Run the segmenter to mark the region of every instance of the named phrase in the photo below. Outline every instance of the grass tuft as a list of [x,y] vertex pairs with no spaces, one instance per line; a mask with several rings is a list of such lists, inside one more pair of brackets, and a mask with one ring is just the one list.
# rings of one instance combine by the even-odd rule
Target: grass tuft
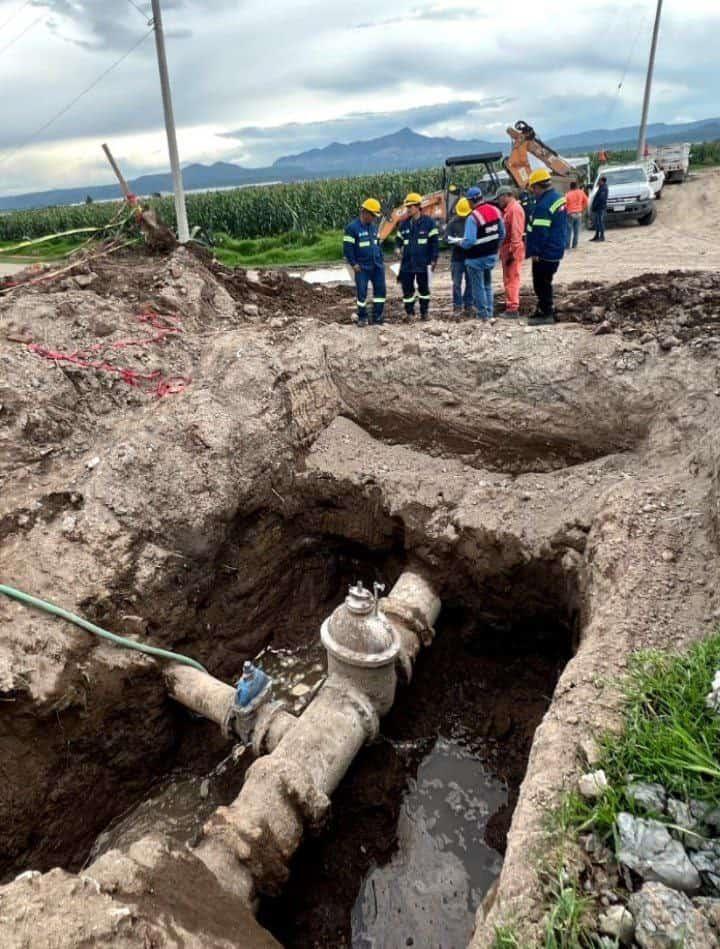
[[686,654],[676,655],[655,651],[641,652],[634,657],[625,687],[626,705],[624,728],[620,734],[605,736],[602,742],[600,765],[608,776],[609,788],[598,802],[587,802],[575,793],[568,796],[556,816],[560,829],[584,831],[592,828],[605,839],[611,838],[617,814],[623,810],[648,816],[633,804],[626,791],[628,781],[659,782],[674,797],[686,801],[691,799],[711,803],[720,799],[720,716],[705,705],[715,672],[720,668],[720,634],[715,634],[693,646]]

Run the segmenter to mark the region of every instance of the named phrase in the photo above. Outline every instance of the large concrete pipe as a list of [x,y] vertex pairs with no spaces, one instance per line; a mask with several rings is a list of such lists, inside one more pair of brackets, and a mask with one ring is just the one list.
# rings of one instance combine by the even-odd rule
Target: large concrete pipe
[[213,872],[236,865],[238,876],[237,894],[278,893],[287,878],[290,860],[301,842],[305,826],[316,830],[327,816],[331,796],[363,744],[378,735],[379,717],[390,709],[395,694],[396,665],[404,651],[403,664],[411,664],[424,641],[431,641],[440,603],[431,587],[419,573],[404,573],[385,602],[391,607],[387,615],[379,608],[377,597],[358,584],[323,626],[323,640],[327,650],[330,675],[312,702],[296,721],[277,707],[263,710],[260,724],[263,734],[262,744],[271,752],[251,765],[239,797],[228,807],[218,809],[204,827],[204,837],[195,852]]

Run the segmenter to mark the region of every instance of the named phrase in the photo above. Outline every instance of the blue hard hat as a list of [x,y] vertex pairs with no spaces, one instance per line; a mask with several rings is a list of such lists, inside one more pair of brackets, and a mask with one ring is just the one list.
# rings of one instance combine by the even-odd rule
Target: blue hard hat
[[466,194],[469,199],[474,200],[480,198],[482,198],[483,194],[482,189],[476,186],[473,186],[467,190]]

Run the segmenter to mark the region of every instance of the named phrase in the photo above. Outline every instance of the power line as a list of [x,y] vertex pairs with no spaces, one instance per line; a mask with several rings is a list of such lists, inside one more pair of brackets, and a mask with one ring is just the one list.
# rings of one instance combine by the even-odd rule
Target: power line
[[15,10],[0,26],[0,33],[12,22],[14,18],[26,9],[30,4],[33,0],[25,0],[21,7]]
[[43,19],[43,16],[41,16],[27,26],[9,42],[4,46],[0,48],[0,56],[14,45],[19,40]]
[[152,23],[152,17],[149,17],[135,1],[136,0],[128,0],[131,6],[138,11],[138,12],[149,25]]
[[116,68],[122,63],[154,32],[152,27],[147,31],[124,54],[106,69],[91,83],[76,96],[62,109],[25,139],[13,152],[0,157],[0,164],[12,159],[32,141],[45,131],[59,119],[68,112],[86,95],[91,91]]

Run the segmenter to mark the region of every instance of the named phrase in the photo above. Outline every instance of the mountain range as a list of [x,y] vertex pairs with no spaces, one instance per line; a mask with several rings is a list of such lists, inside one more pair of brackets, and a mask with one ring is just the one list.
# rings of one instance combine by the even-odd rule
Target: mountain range
[[[336,142],[326,146],[279,158],[270,167],[248,168],[225,162],[218,162],[211,165],[191,164],[182,170],[186,190],[206,190],[281,181],[286,182],[315,178],[348,176],[394,170],[416,169],[441,164],[447,156],[480,152],[508,152],[508,141],[465,140],[422,135],[409,128],[403,128],[394,133],[370,140],[344,144]],[[119,198],[119,187],[114,184],[76,187],[0,197],[0,212],[33,208],[83,203],[89,196],[94,202]],[[633,147],[637,139],[638,126],[629,126],[612,130],[600,129],[550,138],[546,142],[563,154],[572,155],[602,149],[620,149]],[[720,117],[695,122],[672,124],[658,123],[648,126],[648,143],[663,144],[678,141],[700,142],[720,140]],[[172,179],[169,173],[142,175],[128,183],[135,193],[143,196],[172,191]]]

